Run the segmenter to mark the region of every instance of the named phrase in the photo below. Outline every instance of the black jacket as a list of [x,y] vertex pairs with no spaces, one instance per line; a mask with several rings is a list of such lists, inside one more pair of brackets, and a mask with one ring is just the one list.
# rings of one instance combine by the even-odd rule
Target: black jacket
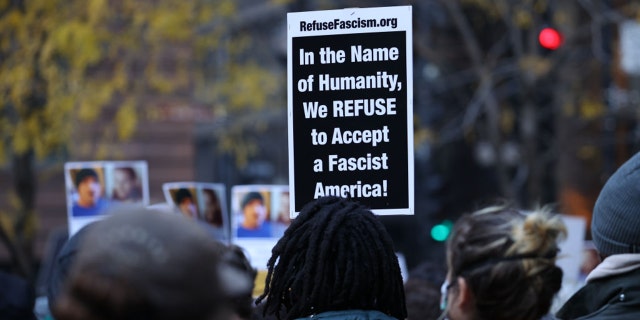
[[7,320],[35,320],[35,314],[33,313],[33,309],[35,296],[27,281],[11,274],[0,271],[0,319]]
[[581,319],[620,320],[631,319],[636,320],[640,319],[640,268],[627,273],[595,280],[589,282],[581,289],[572,296],[556,314],[557,318],[562,320],[573,319]]

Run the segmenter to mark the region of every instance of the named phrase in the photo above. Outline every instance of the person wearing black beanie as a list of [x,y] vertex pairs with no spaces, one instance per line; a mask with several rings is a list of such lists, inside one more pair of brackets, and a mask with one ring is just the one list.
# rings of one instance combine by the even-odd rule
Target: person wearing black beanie
[[620,167],[609,179],[603,187],[594,207],[591,228],[594,246],[603,260],[588,276],[586,285],[572,296],[556,314],[559,319],[640,319],[640,153],[637,153]]

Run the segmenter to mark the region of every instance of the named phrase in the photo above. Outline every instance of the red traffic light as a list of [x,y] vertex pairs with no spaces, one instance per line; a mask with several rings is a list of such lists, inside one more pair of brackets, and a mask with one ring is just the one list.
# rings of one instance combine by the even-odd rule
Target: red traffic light
[[548,27],[541,30],[538,37],[539,42],[542,47],[551,50],[555,50],[560,47],[563,41],[562,36],[557,30],[553,28]]

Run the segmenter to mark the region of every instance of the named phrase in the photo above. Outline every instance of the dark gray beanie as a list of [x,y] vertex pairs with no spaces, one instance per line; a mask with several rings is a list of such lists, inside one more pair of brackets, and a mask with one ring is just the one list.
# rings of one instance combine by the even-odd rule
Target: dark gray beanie
[[605,256],[627,253],[640,253],[640,153],[637,153],[620,167],[608,180],[601,191],[594,208],[591,226],[591,231],[594,244],[599,253]]

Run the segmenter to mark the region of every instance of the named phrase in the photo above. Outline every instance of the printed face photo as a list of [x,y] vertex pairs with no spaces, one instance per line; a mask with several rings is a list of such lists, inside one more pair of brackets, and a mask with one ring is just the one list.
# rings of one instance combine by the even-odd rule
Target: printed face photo
[[235,226],[237,237],[259,238],[272,237],[270,216],[271,192],[267,188],[253,187],[232,190],[232,200],[234,204]]
[[167,203],[171,205],[175,214],[179,214],[189,219],[195,220],[214,238],[224,242],[229,241],[231,237],[231,218],[228,211],[225,196],[225,184],[216,183],[183,181],[181,182],[168,182],[163,184],[162,188]]
[[216,227],[223,227],[223,220],[222,205],[221,200],[215,190],[211,189],[202,189],[202,202],[203,210],[202,218],[208,223]]
[[67,210],[69,233],[73,234],[86,225],[104,218],[108,214],[110,209],[122,202],[132,202],[146,207],[149,201],[147,165],[146,161],[88,161],[86,162],[65,162],[65,183],[67,198]]
[[245,197],[242,204],[243,220],[242,224],[245,228],[250,229],[256,229],[260,227],[264,222],[266,218],[267,209],[266,211],[263,195],[257,192],[249,192]]
[[71,205],[71,216],[78,217],[95,216],[103,213],[107,206],[107,202],[104,198],[104,190],[103,186],[104,168],[95,166],[89,166],[81,168],[71,169],[67,171],[69,179],[68,187],[70,191]]
[[276,239],[282,236],[285,229],[290,225],[290,200],[288,186],[284,185],[238,185],[232,187],[231,196],[232,209],[234,219],[233,224],[236,238],[267,238]]
[[287,225],[289,225],[291,221],[290,218],[290,198],[288,190],[280,193],[280,195],[278,205],[279,205],[278,210],[277,222]]
[[142,198],[142,190],[139,179],[139,175],[134,167],[117,167],[113,169],[112,178],[113,186],[111,196],[112,199],[117,201],[134,202],[140,201]]
[[101,196],[102,188],[96,174],[84,176],[78,179],[77,186],[78,197],[77,204],[82,207],[88,208],[94,206],[97,202]]
[[197,219],[199,214],[198,215],[197,200],[195,194],[195,190],[186,188],[182,188],[174,190],[173,199],[174,197],[175,204],[182,215],[189,218],[193,219]]

